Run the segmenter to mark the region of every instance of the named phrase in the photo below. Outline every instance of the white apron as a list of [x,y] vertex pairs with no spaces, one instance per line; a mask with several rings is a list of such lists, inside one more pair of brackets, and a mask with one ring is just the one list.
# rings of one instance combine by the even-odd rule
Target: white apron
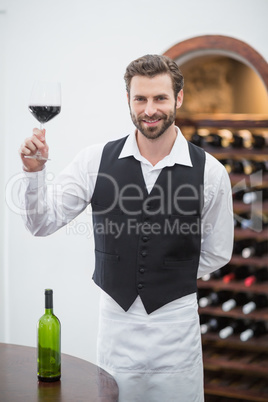
[[119,402],[204,402],[202,352],[199,320],[197,309],[196,293],[186,296],[168,304],[148,315],[145,310],[139,296],[131,307],[126,313],[110,296],[102,292],[100,311],[100,322],[98,342],[98,365],[111,374],[117,382],[119,387]]

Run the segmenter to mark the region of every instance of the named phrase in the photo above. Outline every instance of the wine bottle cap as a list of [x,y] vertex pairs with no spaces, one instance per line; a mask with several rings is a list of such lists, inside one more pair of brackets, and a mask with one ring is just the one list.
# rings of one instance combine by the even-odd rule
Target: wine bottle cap
[[45,289],[45,309],[53,309],[53,290],[51,289]]
[[252,254],[254,251],[253,247],[248,247],[243,249],[241,254],[243,258],[249,258]]
[[251,148],[252,142],[250,139],[244,139],[244,140],[243,144],[244,148]]
[[223,281],[224,283],[228,283],[235,279],[235,274],[233,273],[229,273],[231,274],[226,275],[223,277]]
[[53,294],[53,290],[51,289],[45,289],[45,295],[49,295]]
[[200,326],[201,334],[206,334],[208,331],[208,325],[207,324],[203,324]]
[[236,301],[233,299],[231,299],[227,301],[222,304],[222,310],[226,312],[232,310],[235,306],[236,308]]
[[227,138],[222,138],[221,143],[222,147],[225,148],[229,146],[230,142]]
[[246,315],[250,313],[256,309],[256,305],[253,301],[251,302],[250,302],[244,305],[242,309],[243,313]]
[[245,341],[249,340],[252,336],[253,338],[254,333],[252,329],[248,329],[246,330],[240,334],[240,340],[244,342]]
[[257,200],[257,196],[256,192],[248,192],[243,195],[243,201],[245,204],[249,204],[252,203]]
[[200,307],[204,307],[208,306],[209,302],[208,298],[204,297],[203,297],[199,299],[199,305]]
[[252,285],[256,282],[256,278],[253,274],[252,276],[247,277],[244,282],[244,283],[246,287],[250,287]]
[[251,219],[243,219],[240,223],[242,229],[251,228],[253,227],[253,220]]
[[202,280],[205,281],[209,281],[211,279],[211,275],[209,274],[204,274],[206,275],[202,276]]
[[230,326],[228,326],[226,327],[219,332],[219,337],[222,339],[224,339],[233,334],[233,328]]
[[225,167],[228,173],[230,174],[232,172],[232,168],[230,164],[225,164]]
[[252,165],[247,161],[243,160],[245,161],[243,161],[244,173],[247,175],[251,174],[253,169],[252,170]]

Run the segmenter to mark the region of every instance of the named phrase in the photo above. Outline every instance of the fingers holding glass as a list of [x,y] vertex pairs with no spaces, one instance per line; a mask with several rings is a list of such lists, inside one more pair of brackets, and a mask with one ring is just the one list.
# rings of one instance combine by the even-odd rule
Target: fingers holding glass
[[38,135],[33,133],[32,137],[27,138],[21,146],[19,151],[25,170],[34,171],[41,170],[44,164],[48,159],[48,152],[49,148],[45,140],[44,133],[38,130]]

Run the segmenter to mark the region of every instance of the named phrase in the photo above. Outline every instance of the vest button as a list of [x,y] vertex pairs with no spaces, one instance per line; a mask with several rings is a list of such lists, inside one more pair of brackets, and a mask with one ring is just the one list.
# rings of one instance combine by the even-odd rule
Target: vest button
[[138,285],[139,290],[140,289],[144,288],[143,287],[143,286],[140,282]]
[[143,236],[142,239],[144,242],[147,242],[149,238],[147,237],[149,236]]
[[145,269],[144,268],[140,268],[139,271],[140,273],[144,273],[145,271]]
[[147,252],[146,251],[142,251],[141,254],[144,258],[145,257],[147,256]]

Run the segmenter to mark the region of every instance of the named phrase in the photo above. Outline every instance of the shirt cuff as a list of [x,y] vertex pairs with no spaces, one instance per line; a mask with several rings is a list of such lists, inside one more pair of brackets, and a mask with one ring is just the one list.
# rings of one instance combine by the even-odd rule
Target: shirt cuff
[[25,178],[26,179],[28,183],[28,187],[30,190],[34,190],[38,188],[40,188],[44,186],[46,177],[46,170],[44,167],[43,170],[36,172],[31,172],[23,171]]

